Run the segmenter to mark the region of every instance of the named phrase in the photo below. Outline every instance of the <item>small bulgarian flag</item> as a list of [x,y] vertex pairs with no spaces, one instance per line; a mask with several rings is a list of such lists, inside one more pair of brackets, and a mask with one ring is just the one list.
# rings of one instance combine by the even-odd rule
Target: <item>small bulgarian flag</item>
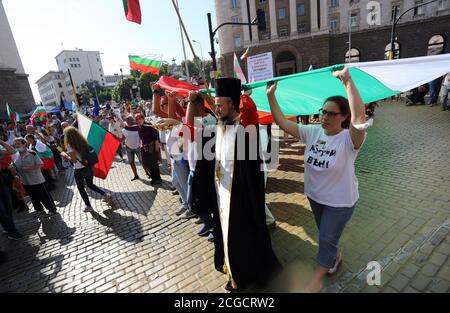
[[149,73],[157,75],[159,75],[160,69],[162,65],[162,55],[153,55],[149,54],[151,55],[145,55],[141,56],[135,55],[129,55],[130,67],[131,69],[139,71],[143,73]]
[[46,119],[47,118],[47,114],[46,109],[42,106],[38,106],[32,115],[30,119],[31,123],[32,122],[37,119],[38,121],[42,121]]
[[55,164],[54,156],[53,153],[49,147],[42,143],[42,144],[39,145],[39,149],[37,145],[36,148],[37,152],[37,156],[41,159],[44,164],[43,165],[42,170],[50,170],[54,168]]
[[7,111],[8,117],[10,121],[14,122],[16,121],[18,116],[17,115],[15,111],[13,110],[12,109],[8,103],[7,104]]
[[120,143],[116,137],[105,129],[88,118],[84,115],[79,113],[77,115],[78,127],[83,136],[87,139],[88,143],[97,153],[99,162],[94,167],[94,175],[99,178],[106,179],[113,162],[116,153]]
[[242,84],[246,84],[247,82],[246,78],[243,72],[236,54],[234,54],[234,78],[238,78],[240,79]]
[[141,24],[142,19],[139,0],[123,0],[123,3],[126,17],[128,21],[134,22],[138,24]]

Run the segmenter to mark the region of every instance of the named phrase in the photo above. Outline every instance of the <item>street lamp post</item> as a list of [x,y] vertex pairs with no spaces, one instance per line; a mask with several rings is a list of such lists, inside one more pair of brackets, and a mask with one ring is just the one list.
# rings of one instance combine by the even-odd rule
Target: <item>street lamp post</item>
[[256,26],[265,28],[265,23],[264,16],[262,16],[262,20],[263,21],[259,20],[260,15],[258,12],[258,17],[253,20],[253,21],[249,23],[245,23],[227,22],[220,25],[214,30],[213,31],[212,24],[212,17],[211,13],[208,13],[207,16],[208,20],[209,32],[210,38],[211,52],[209,53],[212,59],[212,64],[214,73],[214,77],[212,78],[216,79],[217,73],[217,68],[216,53],[214,43],[214,38],[218,30],[222,27],[226,25],[235,25],[252,26]]
[[202,71],[203,79],[206,79],[206,75],[204,69],[205,71],[204,65],[204,61],[202,45],[201,43],[195,40],[192,40],[193,42],[198,44],[200,45],[201,59],[201,67]]
[[435,2],[439,0],[433,0],[428,2],[416,5],[413,7],[409,9],[404,12],[397,18],[397,13],[395,10],[392,22],[391,37],[390,50],[389,59],[392,60],[394,59],[394,43],[396,27],[397,24],[400,20],[406,13],[419,7],[421,7]]
[[91,75],[91,80],[94,86],[95,93],[96,97],[97,103],[100,104],[99,100],[96,86],[93,76],[93,74],[90,62],[89,55],[91,54],[87,54],[88,63]]

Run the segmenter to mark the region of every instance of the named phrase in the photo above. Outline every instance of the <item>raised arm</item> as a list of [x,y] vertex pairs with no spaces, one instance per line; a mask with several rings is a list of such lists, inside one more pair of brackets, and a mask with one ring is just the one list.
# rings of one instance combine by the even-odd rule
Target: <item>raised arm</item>
[[159,117],[163,118],[167,118],[168,116],[168,114],[162,111],[160,104],[161,104],[161,98],[159,94],[160,87],[157,83],[152,86],[153,95],[153,99],[152,112]]
[[167,92],[165,93],[168,99],[168,118],[175,119],[176,119],[176,104],[177,106],[176,99],[176,92],[165,91]]
[[356,87],[350,75],[348,68],[343,69],[345,70],[340,71],[336,71],[332,74],[337,78],[340,79],[342,83],[347,94],[348,99],[350,108],[351,116],[350,134],[355,149],[359,149],[363,143],[365,138],[365,129],[359,130],[353,125],[359,125],[364,124],[367,122],[365,114],[365,107],[359,92]]
[[286,132],[291,135],[297,138],[301,138],[300,137],[298,129],[298,124],[292,121],[287,120],[281,110],[276,99],[275,94],[277,86],[277,82],[273,82],[275,84],[267,86],[267,93],[270,106],[272,114],[277,125]]
[[16,153],[16,151],[13,147],[2,140],[0,140],[0,146],[2,146],[6,149],[4,150],[0,150],[0,154],[3,154],[12,155]]

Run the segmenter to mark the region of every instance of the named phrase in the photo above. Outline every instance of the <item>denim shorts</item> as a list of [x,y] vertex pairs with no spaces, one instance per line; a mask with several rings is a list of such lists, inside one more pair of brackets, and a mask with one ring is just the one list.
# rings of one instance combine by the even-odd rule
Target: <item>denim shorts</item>
[[316,260],[323,268],[333,268],[335,264],[338,248],[340,238],[347,223],[353,215],[356,206],[350,207],[334,207],[321,204],[316,202],[308,197],[315,219],[319,232],[319,251]]

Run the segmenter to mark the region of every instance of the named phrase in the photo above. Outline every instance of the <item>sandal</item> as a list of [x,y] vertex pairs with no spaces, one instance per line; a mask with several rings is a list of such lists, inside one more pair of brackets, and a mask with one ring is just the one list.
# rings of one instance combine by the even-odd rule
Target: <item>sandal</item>
[[337,258],[336,259],[334,267],[329,269],[327,273],[327,275],[335,275],[338,270],[342,262],[343,258],[341,253],[339,253]]

